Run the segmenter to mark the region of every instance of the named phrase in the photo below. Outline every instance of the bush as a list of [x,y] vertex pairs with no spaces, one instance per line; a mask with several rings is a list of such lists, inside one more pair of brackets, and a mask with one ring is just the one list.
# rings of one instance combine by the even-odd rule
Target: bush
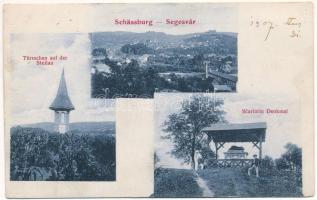
[[261,161],[261,167],[271,170],[275,167],[274,160],[270,157],[269,156],[265,156]]
[[11,180],[21,180],[25,181],[34,180],[63,181],[87,181],[91,180],[98,181],[111,181],[115,180],[115,137],[104,134],[94,135],[96,134],[78,134],[71,132],[64,134],[52,133],[39,128],[33,128],[13,127],[11,130],[11,155],[10,176]]
[[192,170],[180,169],[172,169],[160,168],[156,168],[154,172],[154,193],[151,197],[164,197],[162,198],[171,197],[178,197],[176,198],[183,197],[201,197],[202,195],[202,191],[197,183],[196,178],[197,180],[197,175],[194,174]]
[[138,43],[136,44],[127,44],[121,47],[121,52],[128,54],[140,55],[149,54],[153,54],[154,52],[154,50],[146,46],[146,45],[142,43]]

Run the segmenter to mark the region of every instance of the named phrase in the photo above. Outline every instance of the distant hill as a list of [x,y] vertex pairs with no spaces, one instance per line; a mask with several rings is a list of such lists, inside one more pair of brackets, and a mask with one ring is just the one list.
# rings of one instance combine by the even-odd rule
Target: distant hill
[[[115,134],[115,122],[113,121],[108,121],[106,122],[80,122],[70,123],[70,131],[77,131],[90,133],[95,132],[99,133],[101,132],[109,134]],[[39,123],[22,125],[21,126],[21,127],[25,127],[40,128],[46,130],[50,132],[54,132],[54,123],[50,122],[43,122]]]
[[179,35],[174,35],[168,34],[161,32],[156,32],[152,31],[141,33],[131,32],[119,31],[114,32],[98,32],[90,33],[91,42],[94,48],[103,47],[107,47],[115,45],[122,45],[129,44],[133,42],[145,42],[149,40],[158,41],[162,44],[167,44],[172,43],[176,44],[178,43],[180,44],[186,40],[190,40],[194,38],[213,35],[224,36],[220,38],[228,39],[233,38],[231,39],[237,38],[237,33],[229,32],[221,32],[211,31],[200,33],[195,33]]
[[91,36],[92,47],[102,47],[116,45],[122,45],[129,44],[134,41],[144,42],[148,40],[157,40],[162,42],[163,43],[168,42],[172,40],[176,41],[177,40],[185,39],[186,37],[184,38],[180,36],[169,35],[162,32],[151,32],[139,33],[131,32],[118,31],[114,32],[95,32],[90,34]]

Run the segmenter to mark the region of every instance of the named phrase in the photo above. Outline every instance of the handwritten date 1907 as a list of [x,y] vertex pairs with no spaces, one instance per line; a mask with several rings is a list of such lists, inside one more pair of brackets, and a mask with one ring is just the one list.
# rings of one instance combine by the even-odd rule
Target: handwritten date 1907
[[[264,28],[265,30],[265,34],[264,41],[267,41],[271,34],[272,30],[277,28],[279,26],[271,20],[265,20],[253,19],[252,15],[251,17],[250,25],[251,27],[260,28]],[[290,27],[291,27],[291,34],[288,36],[292,38],[296,38],[300,37],[300,31],[302,24],[296,17],[288,17],[288,18],[284,24],[281,24]]]

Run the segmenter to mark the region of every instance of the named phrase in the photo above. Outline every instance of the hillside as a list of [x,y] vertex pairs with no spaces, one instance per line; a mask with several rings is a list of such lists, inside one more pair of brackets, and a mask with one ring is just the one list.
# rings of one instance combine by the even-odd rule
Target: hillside
[[280,197],[301,196],[300,188],[297,185],[295,174],[290,171],[276,171],[260,170],[260,175],[259,179],[254,176],[249,177],[247,174],[247,169],[229,168],[224,169],[217,168],[219,169],[211,169],[203,170],[198,172],[199,176],[206,181],[208,186],[215,194],[215,196],[220,197],[236,196],[243,197],[267,197],[271,196]]
[[[70,123],[69,129],[71,130],[69,131],[74,131],[76,130],[82,132],[101,132],[111,134],[115,134],[115,122],[111,121],[106,121],[108,122],[80,122]],[[25,127],[40,128],[50,132],[54,132],[54,123],[50,122],[41,122],[43,123],[39,123],[20,125],[23,127]]]
[[110,48],[116,46],[122,46],[127,44],[136,43],[149,43],[150,47],[162,47],[175,48],[180,46],[178,45],[186,45],[190,44],[194,42],[208,42],[209,45],[223,49],[228,49],[227,52],[235,54],[237,45],[237,33],[209,31],[201,33],[197,33],[178,35],[174,35],[168,34],[161,32],[155,32],[151,31],[142,33],[140,33],[119,31],[117,32],[98,32],[90,33],[90,37],[93,48]]
[[201,197],[203,193],[198,184],[196,181],[197,177],[196,176],[193,172],[192,170],[178,169],[172,169],[160,168],[155,170],[155,179],[154,192],[153,197]]
[[185,35],[179,36],[169,35],[162,32],[147,32],[141,33],[129,32],[121,31],[118,31],[114,32],[95,32],[90,34],[91,36],[91,41],[93,46],[96,47],[106,47],[114,45],[121,45],[128,44],[134,41],[137,41],[144,42],[148,40],[158,40],[163,43],[167,43],[173,41],[175,42],[190,37],[190,35]]
[[[160,172],[155,174],[155,190],[154,197],[207,197],[202,194],[205,192],[206,188],[200,187],[206,185],[207,189],[215,197],[292,197],[298,197],[302,196],[299,180],[297,180],[294,172],[290,171],[264,170],[260,171],[260,175],[259,179],[254,176],[249,177],[247,174],[247,169],[231,168],[216,168],[212,169],[207,169],[196,172],[192,170],[180,169],[156,169]],[[202,180],[204,183],[200,184]]]

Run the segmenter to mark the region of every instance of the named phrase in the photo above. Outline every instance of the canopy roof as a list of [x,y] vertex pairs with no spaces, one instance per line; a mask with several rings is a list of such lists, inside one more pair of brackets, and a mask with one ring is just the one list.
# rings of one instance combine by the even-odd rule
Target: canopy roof
[[57,94],[53,102],[49,108],[52,110],[59,111],[68,111],[73,110],[75,109],[68,95],[67,86],[66,88],[66,83],[64,75],[64,69],[61,76],[61,77]]
[[214,142],[264,142],[265,140],[266,126],[266,122],[260,122],[256,123],[252,123],[230,124],[215,124],[209,127],[203,129],[202,132],[204,132],[213,139]]

